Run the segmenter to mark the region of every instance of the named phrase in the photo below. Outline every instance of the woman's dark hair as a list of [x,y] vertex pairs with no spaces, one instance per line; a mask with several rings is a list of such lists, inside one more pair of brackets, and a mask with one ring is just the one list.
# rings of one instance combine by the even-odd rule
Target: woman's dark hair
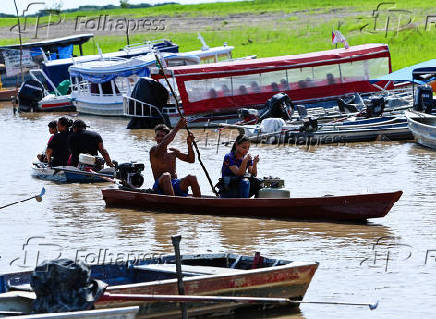
[[232,147],[231,152],[234,153],[235,153],[236,149],[236,146],[241,144],[245,142],[250,142],[250,140],[246,135],[242,134],[236,138],[236,139]]
[[66,127],[67,128],[71,127],[73,123],[73,121],[72,120],[65,117],[62,117],[58,119],[58,123],[62,124],[61,125]]
[[57,128],[57,122],[56,120],[52,120],[54,121],[50,121],[48,124],[48,127],[53,129],[56,128]]

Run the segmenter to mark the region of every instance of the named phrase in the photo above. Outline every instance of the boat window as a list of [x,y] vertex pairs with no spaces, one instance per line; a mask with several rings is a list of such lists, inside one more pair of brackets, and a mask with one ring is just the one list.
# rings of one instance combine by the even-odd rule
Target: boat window
[[228,60],[232,58],[231,55],[231,53],[226,53],[224,54],[219,54],[218,57],[218,62],[224,61]]
[[201,57],[200,63],[203,64],[215,63],[217,62],[215,58],[215,56],[208,56],[204,57]]
[[358,61],[350,63],[344,63],[340,65],[344,83],[345,82],[360,80],[368,80],[372,78],[376,78],[385,75],[389,73],[389,60],[387,57],[368,60]]
[[311,83],[312,85],[313,86],[321,86],[330,85],[334,84],[341,83],[341,72],[340,67],[336,64],[337,65],[332,65],[318,66],[313,68],[313,82],[308,84],[309,88]]
[[262,92],[274,92],[282,90],[288,90],[289,88],[285,85],[283,89],[279,86],[282,80],[286,80],[287,76],[286,75],[286,70],[279,70],[281,71],[277,71],[262,73],[260,74],[260,78],[262,90]]
[[307,67],[305,68],[300,68],[287,70],[288,82],[290,86],[290,89],[300,89],[315,86],[313,82],[314,75],[312,67]]
[[192,102],[229,96],[236,96],[259,93],[285,91],[330,85],[343,82],[365,80],[387,74],[389,70],[389,58],[378,58],[374,59],[347,63],[300,68],[245,75],[199,80],[190,80],[185,82],[185,86],[187,91],[189,101]]

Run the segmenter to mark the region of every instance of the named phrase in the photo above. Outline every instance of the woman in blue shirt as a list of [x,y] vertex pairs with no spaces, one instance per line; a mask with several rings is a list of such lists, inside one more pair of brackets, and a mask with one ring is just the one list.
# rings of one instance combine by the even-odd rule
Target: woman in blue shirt
[[249,198],[250,184],[248,178],[244,178],[247,171],[252,176],[257,176],[257,165],[259,161],[259,157],[257,154],[253,159],[249,153],[250,141],[245,135],[239,135],[236,140],[232,148],[231,152],[225,155],[222,170],[222,176],[224,183],[225,190],[221,195],[221,197],[230,198]]

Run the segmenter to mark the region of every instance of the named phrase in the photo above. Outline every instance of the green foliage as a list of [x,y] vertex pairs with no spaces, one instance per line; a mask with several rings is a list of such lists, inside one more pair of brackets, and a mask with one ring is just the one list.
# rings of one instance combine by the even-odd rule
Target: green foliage
[[[385,32],[373,32],[369,27],[362,29],[365,24],[372,23],[371,13],[380,2],[371,0],[364,2],[337,0],[257,0],[230,3],[217,3],[194,5],[181,5],[175,4],[140,8],[116,9],[97,11],[81,11],[80,15],[96,16],[101,14],[120,15],[130,15],[144,17],[159,15],[166,19],[175,16],[191,17],[198,16],[225,16],[222,23],[217,26],[203,26],[199,30],[196,24],[192,32],[136,33],[130,34],[130,43],[166,38],[170,39],[179,45],[181,52],[200,49],[201,45],[197,38],[197,30],[201,32],[209,46],[220,46],[225,42],[235,47],[234,57],[253,55],[263,57],[304,53],[332,49],[331,32],[340,25],[340,29],[347,38],[350,45],[369,43],[389,43],[392,59],[393,70],[434,58],[434,43],[436,43],[436,29],[433,23],[431,30],[424,30],[425,16],[432,13],[427,9],[433,6],[430,1],[414,0],[395,0],[397,9],[405,9],[413,12],[416,28],[401,30],[397,33],[393,31]],[[124,36],[96,36],[94,40],[84,45],[84,54],[97,54],[95,42],[102,48],[103,52],[113,52],[125,46],[126,40]],[[245,25],[235,26],[235,20],[230,20],[231,15],[253,14],[253,18],[280,12],[279,18],[267,19],[255,26]],[[4,18],[0,20],[0,26],[14,25],[17,19]],[[16,43],[17,39],[6,39],[2,38],[0,44]],[[79,13],[66,13],[75,18]]]

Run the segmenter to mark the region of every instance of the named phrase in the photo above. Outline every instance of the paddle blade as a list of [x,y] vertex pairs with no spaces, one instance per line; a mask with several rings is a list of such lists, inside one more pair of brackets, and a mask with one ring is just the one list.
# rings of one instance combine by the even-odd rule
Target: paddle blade
[[379,303],[378,299],[377,302],[374,304],[369,304],[369,308],[370,310],[374,310],[378,307]]
[[41,202],[42,201],[42,197],[45,193],[46,191],[44,187],[43,187],[40,194],[35,196],[35,198],[37,202]]

